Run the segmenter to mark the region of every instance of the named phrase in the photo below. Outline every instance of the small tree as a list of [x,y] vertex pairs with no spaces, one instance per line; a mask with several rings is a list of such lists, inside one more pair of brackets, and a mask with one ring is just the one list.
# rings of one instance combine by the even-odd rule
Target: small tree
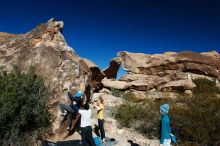
[[28,145],[28,139],[31,140],[35,137],[35,140],[41,136],[47,129],[50,125],[50,115],[46,105],[49,94],[48,89],[44,86],[44,82],[42,78],[38,76],[32,71],[26,74],[22,73],[17,70],[12,71],[14,72],[8,73],[1,71],[0,74],[0,134],[0,145],[7,145],[11,144],[16,145]]

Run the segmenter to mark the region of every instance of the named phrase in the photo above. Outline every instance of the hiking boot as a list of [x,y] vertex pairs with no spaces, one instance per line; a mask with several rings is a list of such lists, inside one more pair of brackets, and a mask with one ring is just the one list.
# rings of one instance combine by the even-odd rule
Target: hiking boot
[[59,115],[63,116],[66,116],[67,114],[66,110],[65,112],[64,112]]
[[68,131],[70,131],[70,127],[68,125],[67,130]]
[[102,140],[102,143],[105,143],[106,142],[104,137]]

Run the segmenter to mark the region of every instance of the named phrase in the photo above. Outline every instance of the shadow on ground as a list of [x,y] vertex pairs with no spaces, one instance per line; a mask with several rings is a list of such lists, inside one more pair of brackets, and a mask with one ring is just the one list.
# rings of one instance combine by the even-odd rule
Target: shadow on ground
[[42,141],[42,146],[81,146],[80,140],[75,140],[63,141],[59,141],[55,143],[55,142],[48,141],[44,140],[46,141]]
[[[64,141],[52,142],[47,140],[43,140],[45,141],[42,141],[42,146],[81,146],[81,140],[74,140]],[[99,144],[96,145],[103,146],[113,146],[119,143],[118,142],[118,141],[113,138],[107,138],[106,136],[106,141],[105,143],[101,143],[101,140]],[[95,142],[97,142],[96,139],[97,141],[97,136],[96,138],[94,137]],[[133,145],[131,146],[135,146],[137,145]]]
[[132,145],[129,146],[141,146],[139,144],[135,143],[131,140],[126,141]]

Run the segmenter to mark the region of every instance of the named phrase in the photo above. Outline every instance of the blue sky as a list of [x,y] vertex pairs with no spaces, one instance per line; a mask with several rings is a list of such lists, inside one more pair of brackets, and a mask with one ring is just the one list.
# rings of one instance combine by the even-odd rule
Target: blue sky
[[[122,51],[137,52],[150,54],[161,53],[168,51],[190,51],[201,52],[213,50],[220,52],[220,3],[216,0],[13,0],[6,0],[1,2],[0,16],[1,20],[0,25],[0,31],[18,34],[27,32],[39,24],[47,21],[52,17],[58,20],[64,21],[64,27],[63,34],[68,44],[83,58],[87,58],[95,63],[102,69],[106,68],[112,58],[116,57],[117,52]],[[120,71],[120,75],[124,72]]]

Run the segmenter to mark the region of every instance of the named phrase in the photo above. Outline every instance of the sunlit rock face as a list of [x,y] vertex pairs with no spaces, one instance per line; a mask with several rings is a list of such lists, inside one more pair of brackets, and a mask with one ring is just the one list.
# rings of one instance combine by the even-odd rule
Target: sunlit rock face
[[71,87],[73,93],[77,91],[77,90],[81,90],[84,94],[85,99],[87,99],[85,92],[87,86],[91,83],[91,91],[96,90],[96,88],[100,88],[100,81],[96,82],[94,79],[98,78],[102,79],[104,75],[96,65],[90,61],[80,58],[74,51],[66,42],[62,34],[62,30],[65,24],[61,21],[54,21],[54,19],[51,19],[45,23],[39,25],[32,30],[24,34],[19,34],[17,35],[5,33],[0,33],[0,65],[3,70],[10,71],[16,66],[18,68],[23,72],[27,71],[32,67],[35,71],[37,75],[41,75],[45,81],[45,85],[51,90],[52,94],[49,103],[50,111],[53,115],[53,131],[60,126],[56,125],[57,121],[57,117],[59,109],[58,103],[68,103],[68,99],[66,96],[68,87]]
[[[215,51],[199,53],[191,52],[183,52],[179,53],[173,52],[167,52],[163,54],[152,54],[154,55],[139,53],[131,53],[126,51],[124,52],[119,52],[118,57],[122,65],[123,69],[129,73],[119,78],[123,83],[127,85],[126,88],[128,90],[144,91],[148,91],[152,89],[156,89],[158,91],[167,92],[171,92],[175,90],[180,90],[181,92],[189,94],[190,90],[194,88],[195,84],[192,81],[192,79],[201,78],[206,78],[214,81],[219,85],[220,75],[220,55]],[[105,87],[109,87],[106,84]]]
[[153,55],[137,53],[121,52],[119,52],[118,55],[120,57],[122,64],[123,68],[129,72],[137,74],[155,75],[160,76],[164,76],[178,71],[199,74],[220,79],[220,61],[217,56],[219,56],[216,51],[213,56],[213,52],[202,53],[188,52],[177,53],[173,52],[169,52],[162,54],[157,54]]

